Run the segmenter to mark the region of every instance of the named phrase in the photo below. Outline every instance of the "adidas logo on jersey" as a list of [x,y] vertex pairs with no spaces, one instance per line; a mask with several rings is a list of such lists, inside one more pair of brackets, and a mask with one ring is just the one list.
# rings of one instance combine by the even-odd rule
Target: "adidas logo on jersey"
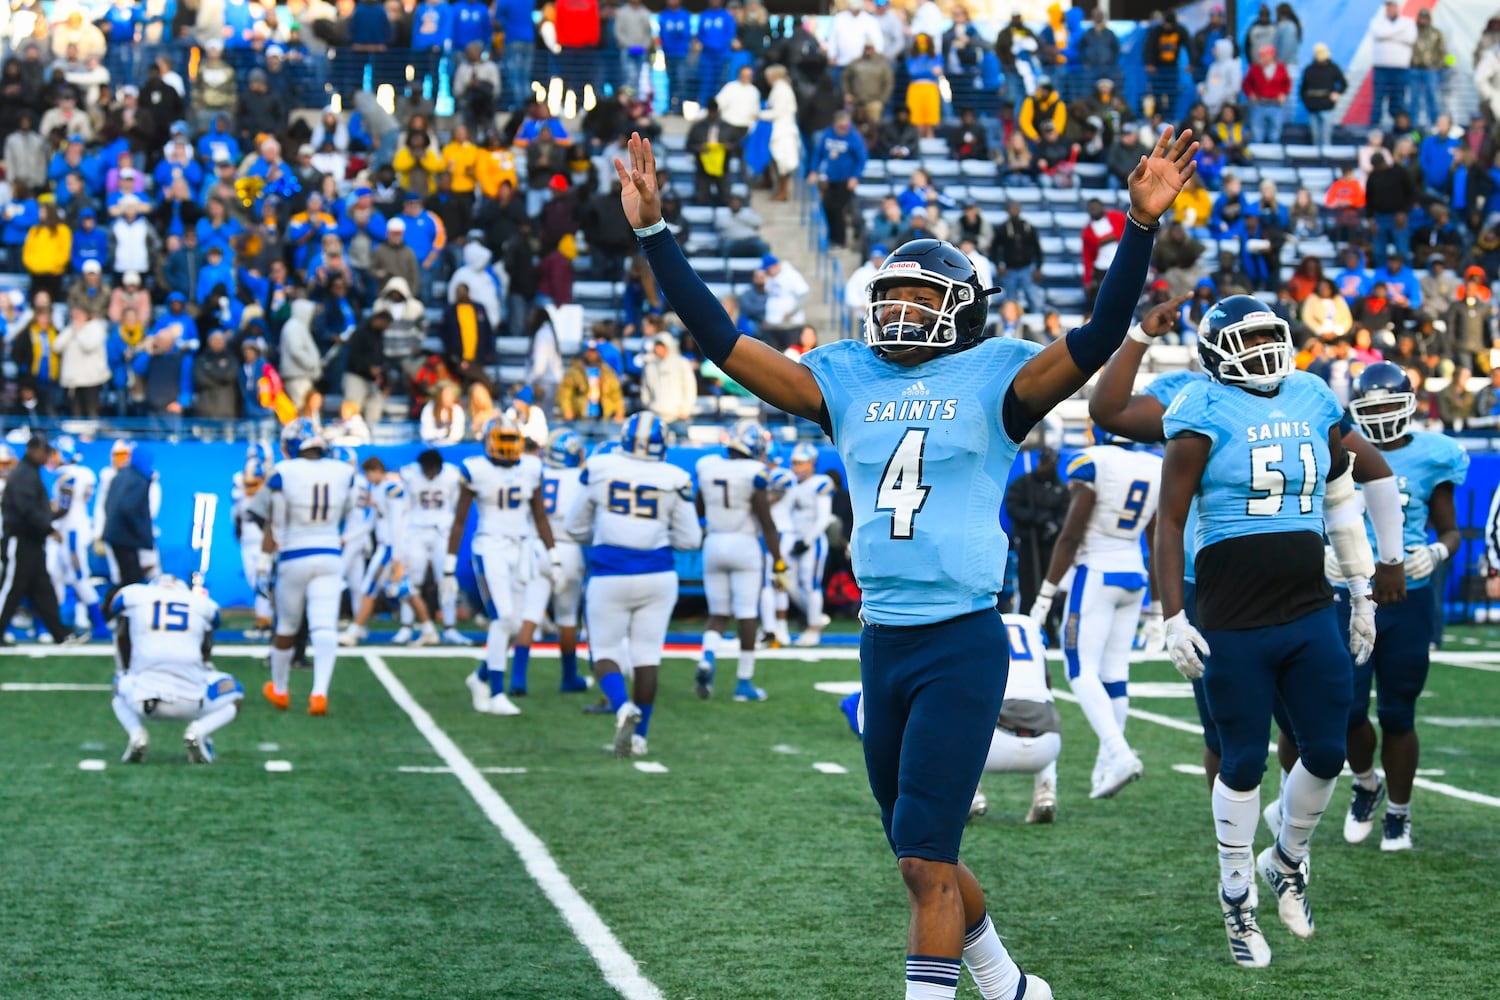
[[919,396],[925,397],[929,395],[929,391],[923,382],[920,380],[903,390],[903,398],[909,398]]

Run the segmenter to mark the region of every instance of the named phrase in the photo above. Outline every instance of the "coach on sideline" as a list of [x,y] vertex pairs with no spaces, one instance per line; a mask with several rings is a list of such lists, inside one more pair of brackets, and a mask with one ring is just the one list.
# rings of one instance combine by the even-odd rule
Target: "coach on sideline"
[[107,494],[103,540],[109,546],[119,577],[114,581],[116,589],[144,581],[140,553],[154,548],[155,543],[150,506],[151,458],[146,448],[138,446],[132,450],[130,462],[116,474]]
[[10,473],[0,505],[0,518],[4,524],[3,540],[0,544],[0,643],[8,645],[12,641],[5,637],[20,601],[28,599],[35,617],[50,633],[56,642],[61,643],[72,634],[61,621],[56,592],[46,566],[45,543],[53,531],[52,522],[57,517],[39,472],[52,452],[46,435],[38,433],[30,438],[23,456]]

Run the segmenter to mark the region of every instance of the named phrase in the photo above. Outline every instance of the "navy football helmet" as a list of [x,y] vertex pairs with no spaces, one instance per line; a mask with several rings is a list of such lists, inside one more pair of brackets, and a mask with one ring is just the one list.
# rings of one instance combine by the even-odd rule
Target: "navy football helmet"
[[[1205,373],[1217,382],[1254,390],[1275,390],[1295,369],[1295,350],[1288,324],[1273,313],[1265,303],[1249,295],[1233,295],[1219,301],[1201,318],[1198,334],[1198,353]],[[1246,346],[1246,339],[1250,334],[1272,334],[1271,339]]]
[[1367,439],[1376,444],[1388,443],[1398,440],[1407,434],[1411,420],[1417,409],[1417,396],[1405,371],[1395,363],[1382,361],[1365,368],[1354,380],[1349,408],[1353,420]]
[[[882,265],[868,286],[864,333],[867,344],[880,354],[897,353],[919,347],[931,347],[946,351],[967,349],[981,340],[987,315],[986,296],[994,291],[982,288],[972,262],[954,245],[934,239],[918,239],[902,244]],[[891,297],[892,289],[924,285],[941,293],[941,305],[936,308]]]

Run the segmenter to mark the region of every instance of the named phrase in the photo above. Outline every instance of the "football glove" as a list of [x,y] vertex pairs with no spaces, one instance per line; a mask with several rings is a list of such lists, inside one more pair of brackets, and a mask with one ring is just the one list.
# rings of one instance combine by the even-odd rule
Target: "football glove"
[[793,545],[790,550],[790,555],[794,557],[799,557],[808,551],[810,546],[807,541],[798,539]]
[[107,554],[107,550],[105,542],[101,539],[97,539],[93,542],[92,551],[94,556],[100,558],[105,558]]
[[1448,559],[1450,554],[1447,547],[1440,542],[1435,543],[1410,545],[1406,548],[1405,573],[1414,580],[1425,579],[1433,574],[1438,564]]
[[1056,585],[1048,581],[1044,581],[1028,615],[1039,628],[1045,628],[1045,624],[1050,614],[1057,589]]
[[257,565],[255,591],[257,596],[268,599],[272,598],[272,593],[274,582],[274,559],[271,553],[261,552],[257,559]]
[[786,564],[783,560],[777,559],[773,565],[771,578],[773,585],[778,592],[791,592],[791,583]]
[[1357,666],[1366,663],[1372,654],[1376,637],[1375,606],[1369,595],[1369,582],[1361,579],[1350,580],[1351,611],[1349,629],[1349,650]]
[[1143,620],[1141,633],[1144,651],[1148,653],[1157,653],[1165,650],[1165,627],[1161,605],[1160,601],[1153,601],[1148,604]]
[[443,574],[439,584],[439,595],[440,603],[451,607],[458,595],[458,586],[456,577],[457,563],[457,555],[450,554],[445,557]]
[[1187,621],[1185,611],[1180,611],[1164,622],[1166,648],[1174,666],[1183,677],[1191,681],[1202,677],[1205,669],[1203,657],[1211,654],[1210,648],[1201,633]]

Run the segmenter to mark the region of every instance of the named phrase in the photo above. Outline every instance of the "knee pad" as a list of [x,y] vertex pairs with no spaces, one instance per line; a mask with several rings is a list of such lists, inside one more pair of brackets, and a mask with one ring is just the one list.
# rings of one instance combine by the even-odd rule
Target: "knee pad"
[[1299,756],[1304,767],[1314,776],[1325,780],[1337,778],[1341,772],[1346,758],[1347,745],[1342,732],[1335,738],[1325,738],[1303,744],[1299,742]]
[[1377,718],[1382,732],[1388,735],[1402,735],[1415,729],[1415,706],[1412,702],[1393,705],[1377,705]]
[[1238,749],[1225,747],[1221,754],[1221,761],[1218,778],[1230,789],[1241,792],[1247,792],[1259,786],[1262,782],[1266,766],[1266,752],[1263,748],[1258,752],[1253,748]]

